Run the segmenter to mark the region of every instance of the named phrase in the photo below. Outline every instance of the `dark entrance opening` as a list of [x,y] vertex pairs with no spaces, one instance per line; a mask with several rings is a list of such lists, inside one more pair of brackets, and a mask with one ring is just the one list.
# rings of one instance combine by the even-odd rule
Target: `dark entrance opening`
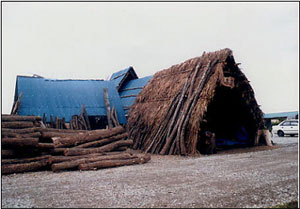
[[241,147],[250,146],[254,144],[254,140],[256,133],[256,129],[255,122],[252,116],[251,116],[249,107],[246,102],[242,97],[241,91],[237,88],[232,88],[218,85],[216,89],[214,98],[208,106],[207,111],[200,125],[201,130],[199,138],[200,140],[198,143],[197,148],[200,153],[205,154],[205,132],[209,131],[215,134],[216,144],[216,149],[224,149],[236,147]]
[[88,116],[88,117],[91,127],[92,130],[99,129],[105,129],[108,124],[107,120],[107,116]]

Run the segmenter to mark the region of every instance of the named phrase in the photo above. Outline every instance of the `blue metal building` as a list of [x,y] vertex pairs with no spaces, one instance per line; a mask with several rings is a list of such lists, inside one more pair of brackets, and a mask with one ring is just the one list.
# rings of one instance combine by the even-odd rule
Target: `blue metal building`
[[103,89],[107,88],[111,109],[115,106],[119,122],[124,125],[127,121],[126,116],[130,107],[134,102],[135,98],[151,78],[152,76],[139,79],[138,78],[133,68],[129,67],[116,73],[114,73],[108,81],[100,80],[71,80],[48,79],[41,77],[17,76],[15,92],[15,102],[22,92],[21,103],[18,113],[20,115],[31,115],[42,116],[45,114],[49,123],[50,115],[53,117],[65,118],[65,122],[69,122],[73,115],[79,115],[83,104],[85,106],[88,116],[106,116],[106,110],[103,95]]
[[137,96],[142,90],[144,87],[149,81],[153,76],[148,76],[146,77],[145,77],[138,79],[131,80],[127,82],[119,89],[119,93],[125,115],[127,118],[129,111],[130,107],[133,105]]
[[153,76],[149,76],[141,78],[138,78],[133,68],[129,67],[125,69],[112,74],[110,81],[114,82],[115,85],[119,93],[125,115],[127,118],[130,107],[134,104],[135,99],[140,92]]
[[111,106],[116,108],[117,115],[120,123],[125,125],[126,120],[119,95],[114,85],[110,81],[96,80],[68,80],[48,79],[36,77],[17,76],[17,79],[15,93],[15,100],[17,99],[20,93],[22,93],[20,110],[19,108],[18,113],[20,115],[32,115],[43,116],[45,113],[49,122],[50,114],[54,117],[65,118],[66,123],[70,121],[72,115],[79,115],[82,106],[84,103],[88,115],[97,116],[106,115],[106,112],[103,95],[103,88],[108,88],[109,101]]

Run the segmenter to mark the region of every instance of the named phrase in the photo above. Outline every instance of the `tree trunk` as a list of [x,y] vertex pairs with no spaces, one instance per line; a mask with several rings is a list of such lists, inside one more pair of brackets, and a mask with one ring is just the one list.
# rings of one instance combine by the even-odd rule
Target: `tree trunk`
[[18,173],[31,171],[35,171],[40,169],[48,165],[48,159],[44,159],[39,161],[26,163],[14,164],[7,164],[1,165],[1,170],[2,174],[7,174]]
[[[38,131],[45,132],[60,133],[80,133],[95,132],[93,131],[81,130],[77,130],[63,129],[47,128],[40,128],[40,130]],[[99,130],[94,130],[97,131]]]
[[114,151],[125,151],[129,148],[126,146],[122,146],[124,147],[119,147],[113,150]]
[[27,116],[11,115],[4,115],[2,114],[1,120],[3,121],[1,122],[6,121],[33,121],[31,122],[37,121],[41,121],[41,117],[39,116]]
[[92,162],[108,160],[115,160],[126,159],[130,159],[134,157],[131,154],[127,153],[123,153],[121,154],[116,155],[98,156],[86,158],[84,157],[80,159],[76,160],[69,161],[53,164],[52,164],[51,168],[54,172],[68,169],[72,169],[77,168],[79,164],[92,163]]
[[19,122],[13,121],[8,121],[6,122],[2,122],[1,125],[2,128],[11,128],[16,129],[29,128],[31,127],[32,129],[33,125],[33,122],[27,121],[17,121]]
[[82,135],[84,134],[83,132],[75,133],[74,132],[72,133],[56,132],[41,132],[41,134],[42,138],[46,138],[59,137],[70,137],[78,135]]
[[40,149],[54,149],[54,144],[52,143],[38,143],[37,147]]
[[121,141],[117,141],[110,144],[105,145],[101,147],[95,148],[69,148],[64,151],[64,155],[67,156],[82,155],[94,153],[108,152],[113,150],[119,147],[125,146],[129,146],[133,144],[133,141],[131,140],[119,140]]
[[14,157],[16,153],[15,154],[15,150],[9,149],[1,149],[1,157],[4,158],[10,158]]
[[80,135],[75,135],[70,137],[60,138],[53,138],[54,146],[58,148],[59,147],[64,147],[75,146],[79,144],[85,143],[97,140],[104,138],[107,138],[117,134],[120,133],[124,132],[126,130],[121,126],[116,127],[111,129],[103,129],[95,131],[89,132],[84,133],[86,134]]
[[41,136],[41,133],[40,132],[36,132],[25,134],[21,134],[10,132],[2,132],[1,135],[4,138],[12,138],[10,137],[15,138],[34,138],[38,137],[37,138]]
[[94,153],[85,155],[73,156],[50,156],[49,159],[49,164],[57,163],[66,161],[70,161],[86,158],[93,158],[99,156],[100,156],[117,155],[122,153],[124,152],[107,152],[103,153]]
[[51,155],[63,155],[65,150],[68,148],[55,148],[50,150],[49,151]]
[[31,158],[27,158],[13,159],[2,159],[1,161],[2,165],[5,164],[13,164],[28,163],[42,160],[47,159],[48,161],[51,156],[50,155],[46,155],[44,156],[40,156]]
[[125,133],[109,137],[110,138],[106,138],[95,141],[90,142],[79,145],[74,148],[80,148],[95,147],[99,147],[106,144],[116,141],[120,140],[127,137],[129,135],[126,132]]
[[11,133],[23,134],[27,134],[41,131],[42,130],[44,129],[39,127],[34,127],[32,128],[16,129],[2,128],[1,131],[2,134]]
[[140,164],[148,162],[151,159],[150,155],[144,155],[142,158],[142,156],[132,159],[127,159],[109,160],[99,161],[91,163],[83,163],[78,166],[79,170],[94,170],[102,168],[106,168],[122,166],[127,165]]
[[2,145],[10,145],[22,147],[23,146],[27,146],[36,147],[38,144],[39,139],[37,138],[3,138],[1,139]]

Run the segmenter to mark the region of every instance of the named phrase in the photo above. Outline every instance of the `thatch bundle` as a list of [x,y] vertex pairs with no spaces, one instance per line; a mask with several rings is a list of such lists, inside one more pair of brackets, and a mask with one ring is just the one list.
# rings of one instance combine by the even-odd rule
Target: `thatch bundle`
[[255,100],[254,93],[246,77],[241,71],[235,62],[231,49],[225,49],[211,53],[205,53],[200,57],[193,58],[182,63],[156,73],[136,99],[135,103],[131,108],[129,116],[128,125],[129,138],[134,140],[133,148],[142,150],[146,152],[164,154],[179,154],[184,155],[197,153],[201,148],[201,139],[204,129],[213,131],[217,137],[230,137],[233,125],[243,125],[246,129],[249,135],[248,145],[254,145],[258,129],[263,128],[263,114]]

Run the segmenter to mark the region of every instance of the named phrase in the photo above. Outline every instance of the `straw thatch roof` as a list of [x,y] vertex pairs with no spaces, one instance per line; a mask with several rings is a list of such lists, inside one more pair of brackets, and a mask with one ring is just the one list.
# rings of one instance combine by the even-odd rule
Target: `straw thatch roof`
[[[129,135],[134,140],[134,144],[133,148],[142,150],[147,152],[165,154],[193,154],[197,153],[197,143],[199,139],[203,120],[211,120],[205,117],[210,117],[214,124],[216,116],[213,112],[218,112],[223,118],[229,115],[222,115],[222,112],[230,112],[238,118],[241,114],[247,120],[239,119],[246,127],[249,133],[250,139],[250,145],[254,144],[257,130],[263,126],[262,112],[254,97],[254,93],[246,77],[241,71],[235,61],[231,50],[226,48],[212,53],[205,53],[200,57],[190,59],[180,64],[174,65],[169,68],[156,73],[136,99],[135,104],[131,107],[129,115],[128,124]],[[222,102],[226,103],[226,98],[221,99],[222,95],[231,95],[229,99],[233,101],[237,98],[235,103],[227,105],[228,111],[224,110],[220,112],[220,107],[224,106]],[[213,102],[216,95],[216,91],[220,92],[217,101]],[[229,105],[237,105],[238,109],[231,109]],[[207,114],[211,108],[211,114]],[[235,111],[241,111],[237,115]],[[218,125],[212,125],[217,129]],[[223,122],[227,120],[222,118]],[[230,121],[230,117],[226,118]]]

